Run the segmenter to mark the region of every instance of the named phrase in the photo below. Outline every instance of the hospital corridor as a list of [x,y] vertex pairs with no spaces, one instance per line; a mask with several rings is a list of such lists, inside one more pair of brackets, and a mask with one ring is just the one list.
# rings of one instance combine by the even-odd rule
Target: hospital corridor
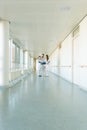
[[0,130],[87,130],[87,1],[85,0],[43,0],[0,0]]
[[4,92],[0,91],[0,130],[49,130],[74,130],[72,129],[79,130],[86,130],[87,128],[87,93],[83,91],[76,86],[50,73],[50,77],[40,78],[35,75],[36,74],[31,74],[33,75],[30,75],[24,80],[20,82],[13,87],[3,91]]

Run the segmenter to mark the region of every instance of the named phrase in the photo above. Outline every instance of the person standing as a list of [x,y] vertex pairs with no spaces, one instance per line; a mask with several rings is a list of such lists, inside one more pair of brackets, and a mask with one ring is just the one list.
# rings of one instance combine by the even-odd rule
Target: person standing
[[47,53],[46,58],[46,69],[45,73],[46,71],[46,76],[48,76],[49,63],[50,63],[49,57]]
[[44,56],[44,54],[42,54],[41,67],[42,72],[42,76],[46,75],[45,74],[45,72],[46,60]]
[[41,65],[42,59],[40,55],[38,58],[38,76],[41,77],[42,76],[41,72],[41,68],[42,66]]
[[39,69],[39,77],[40,77],[44,76],[45,70],[46,60],[45,62],[44,54],[41,54],[43,55],[38,57]]

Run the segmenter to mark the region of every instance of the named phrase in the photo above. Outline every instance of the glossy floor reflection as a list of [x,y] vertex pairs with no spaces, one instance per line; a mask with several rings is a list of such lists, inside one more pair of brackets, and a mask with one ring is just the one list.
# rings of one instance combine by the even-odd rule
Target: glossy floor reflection
[[13,87],[5,90],[0,90],[0,130],[87,130],[87,92],[80,90],[78,87],[74,86],[68,82],[54,75],[50,75],[50,77],[39,77],[36,75],[31,74],[33,75],[28,75],[30,76]]

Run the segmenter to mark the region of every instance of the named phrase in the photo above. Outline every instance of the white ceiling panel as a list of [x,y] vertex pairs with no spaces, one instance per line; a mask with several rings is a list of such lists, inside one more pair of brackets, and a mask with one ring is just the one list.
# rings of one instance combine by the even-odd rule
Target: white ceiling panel
[[87,6],[87,0],[44,0],[45,1],[41,0],[0,0],[0,16],[1,18],[9,20],[11,22],[10,27],[11,36],[20,40],[30,52],[34,52],[33,53],[36,58],[38,54],[42,53],[46,53],[50,54],[54,49],[66,36],[86,14],[87,13],[87,9],[86,4]]

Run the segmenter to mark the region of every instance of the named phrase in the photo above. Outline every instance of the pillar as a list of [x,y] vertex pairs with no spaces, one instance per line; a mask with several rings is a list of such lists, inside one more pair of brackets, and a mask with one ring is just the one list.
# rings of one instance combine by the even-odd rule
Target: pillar
[[26,49],[25,53],[25,57],[26,69],[28,69],[28,51]]
[[9,22],[4,20],[1,20],[0,23],[0,87],[7,87],[9,84]]

